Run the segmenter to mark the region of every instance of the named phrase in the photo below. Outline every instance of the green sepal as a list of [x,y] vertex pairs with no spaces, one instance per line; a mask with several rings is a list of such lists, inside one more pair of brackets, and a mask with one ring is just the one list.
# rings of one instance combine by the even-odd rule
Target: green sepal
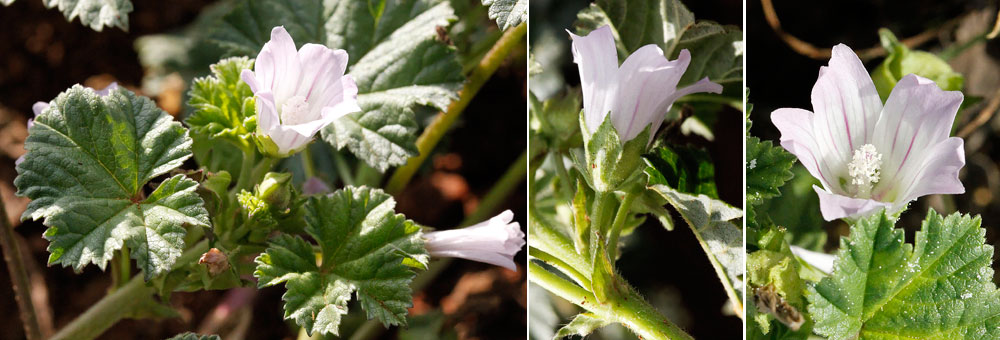
[[[609,193],[620,189],[623,184],[640,170],[643,163],[642,155],[646,150],[650,137],[650,126],[648,126],[635,138],[623,142],[611,121],[610,115],[606,115],[604,120],[594,133],[583,133],[586,164],[580,171],[592,178],[589,182],[597,192]],[[581,111],[579,117],[581,131],[589,131],[585,121],[585,113]]]

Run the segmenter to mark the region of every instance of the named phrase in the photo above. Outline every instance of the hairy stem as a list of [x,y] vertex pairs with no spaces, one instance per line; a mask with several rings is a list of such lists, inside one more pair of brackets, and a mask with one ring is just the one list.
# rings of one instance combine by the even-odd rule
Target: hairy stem
[[526,23],[521,23],[517,27],[507,30],[473,70],[460,92],[458,99],[450,104],[446,111],[438,114],[433,121],[423,132],[416,142],[419,154],[409,159],[406,164],[396,170],[386,185],[386,191],[392,194],[399,194],[423,163],[437,144],[465,109],[481,88],[516,46],[520,44],[526,33],[527,29]]
[[13,231],[13,227],[10,225],[4,202],[0,196],[0,228],[4,228],[0,235],[0,243],[11,280],[12,286],[18,306],[25,333],[27,339],[33,340],[42,338],[41,332],[36,313],[31,297],[30,290],[30,281],[23,260],[21,252]]
[[332,153],[336,167],[339,177],[345,186],[355,186],[355,183],[352,171],[348,166],[348,165],[342,154],[338,151],[331,152]]
[[300,153],[300,158],[306,180],[307,179],[315,176],[316,171],[314,166],[313,159],[311,155],[309,147],[305,147]]
[[608,239],[608,246],[609,258],[611,261],[615,261],[617,257],[619,237],[626,221],[631,212],[631,206],[637,195],[633,192],[629,191],[625,195],[619,207],[610,231],[610,235]]
[[[142,275],[137,275],[120,288],[109,294],[96,303],[53,336],[50,340],[71,339],[91,339],[95,338],[119,321],[134,313],[137,306],[140,306],[155,293],[154,288],[146,286]],[[193,262],[208,249],[208,240],[204,240],[185,251],[177,260],[174,267],[185,265]]]

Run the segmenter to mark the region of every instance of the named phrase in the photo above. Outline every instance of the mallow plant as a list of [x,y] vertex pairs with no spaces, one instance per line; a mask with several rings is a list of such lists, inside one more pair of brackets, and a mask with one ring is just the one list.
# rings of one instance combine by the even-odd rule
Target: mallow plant
[[[662,9],[645,9],[646,1],[598,1],[579,13],[576,27],[565,35],[579,73],[580,88],[542,101],[532,95],[531,113],[532,155],[529,172],[529,280],[552,295],[578,306],[580,312],[553,334],[557,338],[589,334],[606,325],[621,324],[642,339],[684,339],[692,337],[655,307],[616,269],[627,236],[643,223],[647,215],[653,215],[668,230],[674,229],[673,210],[680,214],[684,225],[694,233],[719,279],[720,294],[728,296],[730,312],[742,318],[743,285],[742,210],[719,200],[715,185],[713,165],[706,151],[676,142],[682,121],[693,118],[689,112],[698,102],[729,103],[741,110],[742,34],[739,29],[699,20],[678,1],[657,2]],[[657,13],[655,19],[641,18],[649,27],[628,25],[640,13]],[[698,116],[705,117],[720,112],[717,106],[700,106]],[[677,28],[639,37],[642,32],[665,26]],[[664,260],[655,270],[670,270],[670,260]],[[533,336],[543,330],[532,328]]]
[[[447,28],[457,19],[449,1],[384,1],[376,10],[359,1],[263,1],[240,2],[214,21],[211,39],[231,56],[217,61],[190,85],[187,119],[178,121],[156,106],[152,100],[116,84],[100,91],[75,84],[50,101],[37,103],[25,147],[27,153],[17,164],[16,193],[31,200],[21,220],[39,220],[47,227],[48,264],[80,270],[92,265],[110,273],[113,282],[109,294],[56,333],[54,339],[93,339],[123,318],[177,317],[169,304],[171,292],[281,286],[283,316],[306,336],[346,336],[342,322],[349,313],[361,315],[372,322],[358,338],[372,337],[371,327],[407,326],[414,288],[429,282],[452,257],[482,262],[517,270],[525,268],[514,261],[526,238],[512,211],[496,211],[498,202],[523,178],[525,162],[517,162],[466,221],[464,229],[434,230],[395,212],[395,197],[487,79],[525,37],[524,9],[493,0],[490,15],[502,20],[488,48],[468,62],[475,66],[465,73],[455,48],[447,43]],[[314,160],[316,150],[336,150],[337,174],[321,174]],[[29,299],[20,299],[28,338],[40,338]],[[442,111],[421,133],[416,111]],[[19,253],[11,244],[5,231],[4,254]],[[382,180],[389,168],[399,167],[390,179]],[[26,292],[15,277],[15,291]],[[327,148],[309,148],[318,143],[328,144]],[[308,21],[294,15],[308,13]]]
[[[928,52],[912,53],[883,30],[883,42],[890,54],[871,76],[852,48],[842,44],[834,45],[828,65],[821,67],[811,94],[812,109],[781,108],[769,113],[770,120],[780,133],[780,146],[748,135],[746,153],[748,226],[747,257],[749,318],[748,335],[749,339],[805,339],[820,336],[830,339],[984,339],[1000,337],[1000,297],[993,281],[993,247],[987,244],[980,217],[956,212],[944,215],[931,207],[911,240],[905,234],[900,217],[921,196],[959,194],[966,192],[960,176],[966,160],[964,140],[951,134],[964,95],[953,88],[955,73],[942,61]],[[823,252],[823,238],[811,239],[803,231],[820,226],[823,221],[841,220],[849,225],[849,234],[839,239],[839,249],[833,255]],[[913,72],[894,73],[903,57]]]

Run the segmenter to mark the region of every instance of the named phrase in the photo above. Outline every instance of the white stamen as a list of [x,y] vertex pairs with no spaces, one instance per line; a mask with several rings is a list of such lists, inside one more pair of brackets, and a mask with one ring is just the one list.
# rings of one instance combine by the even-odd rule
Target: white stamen
[[286,101],[282,106],[280,115],[282,124],[294,125],[309,122],[311,117],[308,117],[309,109],[309,105],[303,96],[294,96],[286,100]]
[[853,159],[848,165],[849,175],[853,178],[851,183],[858,187],[858,193],[863,194],[868,194],[876,183],[877,184],[880,178],[880,168],[882,164],[882,155],[878,153],[875,147],[871,144],[866,144],[854,151]]

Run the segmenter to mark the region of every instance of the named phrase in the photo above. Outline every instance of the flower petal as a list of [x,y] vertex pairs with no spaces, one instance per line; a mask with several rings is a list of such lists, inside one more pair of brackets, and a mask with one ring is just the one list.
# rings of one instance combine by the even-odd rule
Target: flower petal
[[43,111],[49,107],[49,103],[47,102],[43,102],[39,101],[35,103],[34,103],[32,107],[32,110],[35,116],[41,115]]
[[817,143],[812,131],[815,115],[811,112],[801,109],[789,108],[781,108],[772,112],[771,120],[781,133],[780,142],[783,148],[794,154],[810,173],[813,177],[819,179],[827,190],[831,190],[836,176],[824,160],[825,148]]
[[828,274],[832,273],[835,257],[834,255],[811,251],[797,246],[791,245],[790,248],[791,252],[802,260],[823,272]]
[[686,50],[682,52],[678,60],[669,61],[663,56],[663,52],[657,45],[645,45],[634,52],[625,60],[618,72],[618,89],[611,112],[612,122],[623,141],[631,140],[639,134],[650,124],[662,120],[665,115],[666,102],[674,91],[690,60],[690,55]]
[[264,45],[255,62],[254,70],[259,83],[262,87],[274,93],[276,106],[280,107],[287,98],[291,97],[296,89],[301,70],[294,42],[291,37],[282,26],[272,28],[271,39]]
[[[924,166],[924,158],[933,156],[928,151],[948,138],[958,109],[963,99],[962,93],[958,91],[943,91],[931,80],[911,74],[902,78],[893,89],[889,96],[875,129],[874,144],[883,155],[882,179],[877,190],[879,196],[890,196],[904,194],[909,184],[918,179],[918,173]],[[960,164],[964,165],[964,155]]]
[[843,164],[846,168],[853,151],[870,141],[879,115],[882,108],[882,104],[871,78],[857,55],[847,45],[839,44],[833,48],[829,67],[821,67],[820,74],[812,90],[812,105],[817,117],[813,120],[816,142],[821,145],[833,145],[837,152],[826,155],[836,160],[830,164]]
[[965,164],[965,158],[964,141],[958,137],[952,137],[922,152],[924,156],[918,168],[915,163],[912,178],[904,178],[901,182],[909,185],[900,191],[900,199],[896,199],[903,205],[922,196],[932,194],[961,194],[965,192],[964,186],[959,179],[959,173]]
[[814,185],[813,188],[820,200],[820,210],[825,220],[830,221],[837,219],[848,217],[856,218],[861,217],[876,211],[880,208],[886,208],[893,207],[893,203],[886,203],[868,199],[853,198],[832,193],[826,190]]
[[595,132],[606,116],[612,109],[615,98],[617,83],[618,63],[617,52],[610,26],[603,26],[582,37],[571,33],[574,62],[578,65],[582,89],[586,124],[591,133]]
[[248,69],[243,69],[240,75],[242,81],[247,84],[250,88],[252,93],[257,93],[260,89],[260,87],[254,72]]

